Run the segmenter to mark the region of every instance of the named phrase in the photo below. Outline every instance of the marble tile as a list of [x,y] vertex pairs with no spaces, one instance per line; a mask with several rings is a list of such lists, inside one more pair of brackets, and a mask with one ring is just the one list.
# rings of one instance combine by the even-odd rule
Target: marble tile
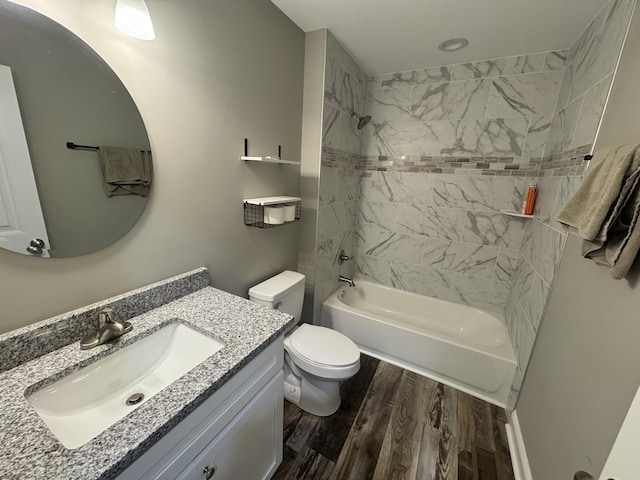
[[533,267],[547,284],[551,285],[563,251],[566,235],[536,220],[532,220],[528,223],[522,247],[522,252]]
[[573,142],[574,135],[582,106],[583,96],[560,110],[554,116],[551,125],[549,139],[545,151],[545,155],[549,155],[563,152],[570,149]]
[[539,158],[543,156],[550,132],[551,123],[553,116],[532,116],[529,121],[526,140],[523,151],[523,156],[530,158]]
[[411,108],[413,100],[413,87],[404,87],[406,88],[383,89],[371,90],[367,92],[367,104],[366,108],[367,114],[371,115],[374,122],[381,124],[390,124],[401,123],[411,118]]
[[369,228],[376,227],[382,230],[386,231],[395,229],[396,221],[396,213],[397,207],[395,204],[387,203],[377,203],[361,200],[358,204],[356,223],[358,227],[367,227]]
[[595,17],[587,26],[574,43],[569,50],[567,61],[570,62],[582,61],[583,58],[588,55],[588,51],[592,49],[594,44],[598,42],[597,38],[599,33],[604,26],[606,16],[611,4],[611,0],[608,0]]
[[543,70],[545,71],[562,70],[565,68],[568,57],[569,49],[561,50],[547,52],[544,59]]
[[353,111],[363,111],[366,101],[366,84],[362,85],[356,80],[339,64],[331,56],[327,56],[327,62],[325,72],[325,88],[324,97],[326,102],[337,107],[348,115]]
[[443,122],[440,138],[441,142],[441,154],[457,156],[470,155],[499,156],[522,156],[524,143],[528,128],[528,120],[524,118],[505,118],[501,119],[470,121],[459,121]]
[[526,279],[525,284],[526,288],[525,293],[520,300],[521,305],[531,327],[537,333],[546,305],[550,291],[550,287],[532,270],[532,274]]
[[514,180],[510,177],[484,177],[476,175],[439,175],[434,179],[433,194],[433,204],[439,206],[462,208],[477,211],[491,211],[508,208],[513,194]]
[[528,364],[536,337],[535,333],[526,320],[525,322],[516,322],[517,329],[514,333],[515,337],[516,350],[519,367],[525,371]]
[[507,284],[490,279],[468,276],[456,273],[454,277],[451,300],[459,303],[463,303],[471,306],[493,312],[503,313],[508,293],[508,284]]
[[319,203],[321,206],[330,204],[336,202],[336,188],[338,172],[338,168],[328,167],[321,167],[320,171],[319,194]]
[[397,207],[397,231],[401,233],[425,235],[429,237],[442,238],[454,240],[459,240],[464,220],[464,210],[444,207],[439,207],[399,204]]
[[391,264],[391,285],[396,288],[432,297],[448,300],[451,295],[451,286],[453,282],[454,273],[441,271],[417,265],[412,265],[394,261]]
[[371,89],[384,88],[413,87],[429,83],[440,82],[446,82],[451,81],[451,76],[450,67],[445,66],[433,67],[422,69],[383,74],[374,76],[369,84]]
[[356,253],[360,255],[365,255],[367,251],[373,247],[376,243],[378,236],[384,231],[379,228],[373,227],[368,227],[356,227],[354,231],[354,248]]
[[335,187],[335,197],[337,201],[342,201],[357,200],[359,197],[360,172],[352,168],[337,168],[337,175]]
[[545,54],[540,52],[539,54],[523,55],[476,62],[453,65],[451,68],[452,76],[455,80],[490,77],[497,76],[542,71]]
[[327,38],[327,55],[329,55],[353,77],[363,89],[367,89],[368,77],[366,73],[358,64],[346,51],[329,31],[328,33]]
[[360,187],[360,198],[374,202],[389,202],[422,204],[424,205],[431,204],[433,199],[433,191],[436,175],[432,175],[425,173],[412,173],[389,171],[391,172],[373,172],[370,176],[362,177]]
[[432,268],[486,278],[492,278],[495,270],[499,251],[498,248],[439,239],[426,239],[424,246],[424,250],[422,258],[422,264]]
[[329,147],[358,155],[361,153],[363,141],[363,133],[357,129],[357,122],[354,121],[349,114],[342,111],[337,107],[326,103],[323,110],[323,123],[322,146]]
[[424,121],[437,120],[454,120],[465,119],[472,120],[485,118],[491,80],[485,79],[477,80],[472,80],[441,83],[434,83],[416,87],[413,91],[413,99],[411,110],[414,116]]
[[353,227],[353,219],[351,219],[344,202],[336,202],[329,205],[320,206],[318,210],[318,224],[317,228],[318,236],[320,240],[329,238],[343,232],[348,229]]
[[518,259],[520,253],[516,250],[500,249],[496,261],[496,266],[493,278],[498,281],[507,283],[511,283]]
[[371,156],[384,155],[394,156],[409,155],[440,155],[440,135],[441,122],[425,122],[410,115],[406,115],[395,121],[381,118],[372,114],[372,120],[369,126],[364,129],[364,145],[363,154]]
[[562,70],[516,75],[492,78],[490,94],[486,114],[488,118],[499,118],[538,115],[553,115],[563,74]]
[[473,243],[507,248],[512,249],[519,249],[523,238],[524,230],[524,224],[530,220],[515,217],[511,217],[500,213],[494,213],[470,212],[466,214],[467,218],[464,227],[462,237],[462,241]]
[[374,245],[366,251],[366,255],[373,256],[415,264],[421,264],[424,245],[424,237],[417,235],[410,235],[393,232],[383,232],[379,234]]
[[564,107],[570,103],[573,85],[576,72],[575,73],[576,66],[575,62],[568,62],[564,70],[561,86],[559,92],[556,108],[556,110]]
[[624,39],[634,5],[636,0],[613,0],[608,5],[594,21],[593,26],[589,28],[577,51],[575,60],[576,72],[574,83],[572,87],[571,98],[575,99],[601,80],[614,71]]
[[560,187],[561,177],[554,176],[556,177],[542,177],[536,182],[538,189],[534,211],[534,216],[541,222],[548,224],[550,222],[556,196]]
[[575,132],[571,146],[571,148],[576,148],[584,145],[593,144],[596,136],[597,131],[604,109],[613,76],[613,73],[585,93],[581,112],[578,118]]
[[391,261],[383,258],[364,255],[358,255],[356,258],[354,277],[372,281],[378,283],[385,285],[391,285],[390,276]]

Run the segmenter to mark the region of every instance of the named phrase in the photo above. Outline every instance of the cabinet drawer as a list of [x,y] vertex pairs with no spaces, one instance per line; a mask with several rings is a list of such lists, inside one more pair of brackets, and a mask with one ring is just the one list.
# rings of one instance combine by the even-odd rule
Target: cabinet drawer
[[176,480],[261,480],[270,478],[282,460],[283,412],[283,373],[281,372],[270,381],[198,456],[188,468]]

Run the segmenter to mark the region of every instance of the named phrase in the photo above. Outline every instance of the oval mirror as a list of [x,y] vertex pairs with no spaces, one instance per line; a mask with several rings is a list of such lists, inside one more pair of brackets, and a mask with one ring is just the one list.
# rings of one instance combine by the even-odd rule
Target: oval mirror
[[99,55],[74,34],[51,19],[22,6],[0,0],[0,247],[20,253],[44,257],[72,257],[97,251],[116,241],[132,228],[146,206],[151,185],[151,156],[149,140],[139,112],[123,84]]

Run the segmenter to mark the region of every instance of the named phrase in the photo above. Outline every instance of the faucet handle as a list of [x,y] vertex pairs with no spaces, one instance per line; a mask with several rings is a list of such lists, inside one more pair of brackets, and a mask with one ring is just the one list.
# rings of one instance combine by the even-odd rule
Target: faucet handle
[[117,317],[115,313],[112,308],[107,307],[103,309],[98,312],[98,321],[99,327],[101,327],[108,323],[114,323],[117,321]]

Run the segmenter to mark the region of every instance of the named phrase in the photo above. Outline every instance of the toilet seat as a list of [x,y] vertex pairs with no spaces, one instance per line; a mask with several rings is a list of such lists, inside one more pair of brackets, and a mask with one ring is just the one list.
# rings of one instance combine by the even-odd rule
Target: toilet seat
[[358,372],[360,352],[356,344],[343,334],[328,328],[306,324],[302,324],[290,335],[285,338],[285,349],[298,367],[307,372],[322,378],[331,379],[349,378]]

